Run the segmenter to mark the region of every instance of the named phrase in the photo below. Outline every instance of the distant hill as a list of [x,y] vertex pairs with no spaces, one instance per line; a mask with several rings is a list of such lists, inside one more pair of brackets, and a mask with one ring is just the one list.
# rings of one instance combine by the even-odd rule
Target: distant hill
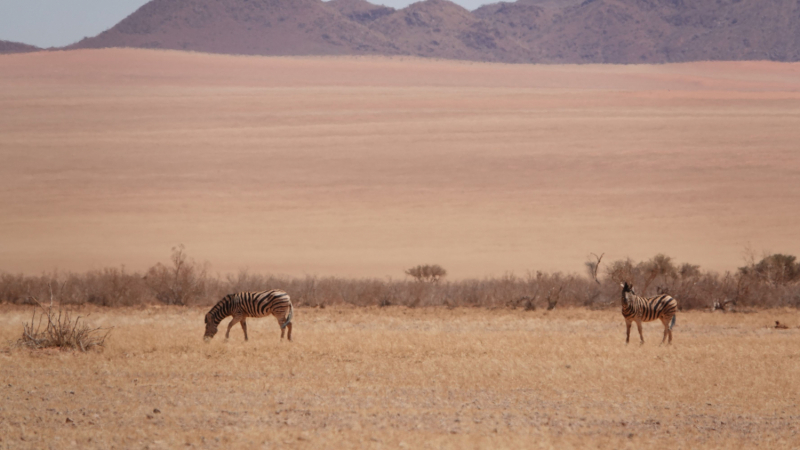
[[15,42],[7,41],[0,40],[0,54],[19,53],[34,52],[42,50],[39,47]]
[[487,5],[471,12],[447,0],[423,0],[400,10],[372,4],[364,0],[333,0],[327,3],[320,0],[153,0],[112,28],[95,37],[85,39],[67,48],[137,47],[188,50],[217,53],[279,55],[399,54],[441,58],[520,63],[652,63],[703,60],[760,60],[800,61],[800,0],[523,0]]
[[382,17],[393,13],[396,9],[379,5],[375,5],[365,0],[331,0],[326,5],[333,8],[349,19],[363,24],[367,24],[376,20]]
[[273,55],[328,55],[373,53],[392,54],[399,53],[386,37],[347,17],[318,0],[152,0],[112,28],[95,37],[87,38],[67,48],[137,47],[188,50],[217,53]]
[[512,40],[504,39],[491,22],[482,20],[471,12],[447,0],[427,0],[412,4],[405,8],[380,18],[369,24],[371,29],[385,36],[404,53],[416,56],[489,61],[523,62],[525,50]]

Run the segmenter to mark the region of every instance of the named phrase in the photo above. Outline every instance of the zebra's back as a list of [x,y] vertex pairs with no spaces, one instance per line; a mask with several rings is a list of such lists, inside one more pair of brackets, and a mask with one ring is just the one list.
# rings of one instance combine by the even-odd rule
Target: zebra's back
[[674,316],[677,309],[677,300],[668,295],[664,294],[656,297],[648,298],[633,296],[627,305],[623,307],[623,316],[627,319],[633,319],[638,318],[645,322],[663,318],[669,319]]
[[290,296],[284,291],[276,289],[272,290],[257,292],[242,292],[235,294],[234,301],[246,316],[256,318],[272,315],[279,317],[286,317],[291,309],[291,305]]

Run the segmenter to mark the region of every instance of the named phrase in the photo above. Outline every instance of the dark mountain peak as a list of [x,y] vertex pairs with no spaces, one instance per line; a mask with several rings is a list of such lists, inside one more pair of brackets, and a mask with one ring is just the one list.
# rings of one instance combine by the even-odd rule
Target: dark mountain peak
[[541,7],[547,9],[559,9],[571,6],[579,5],[586,0],[518,0],[512,4],[520,5],[535,6]]
[[379,5],[375,5],[365,0],[332,0],[326,4],[336,10],[344,16],[359,23],[366,24],[387,15],[394,13],[396,9]]
[[424,0],[410,5],[389,16],[379,19],[377,26],[386,29],[387,25],[390,29],[403,28],[421,28],[429,31],[440,32],[445,27],[453,27],[458,28],[467,23],[473,23],[479,20],[466,9],[452,2],[445,0]]
[[345,17],[319,0],[152,0],[118,24],[94,38],[87,39],[75,44],[72,48],[93,48],[118,46],[188,50],[216,53],[277,55],[397,53],[385,37]]
[[380,6],[372,3],[366,0],[331,0],[327,2],[329,6],[332,6],[338,9],[347,8],[353,10],[363,10],[375,8]]
[[503,2],[485,5],[475,10],[472,15],[484,19],[493,20],[500,17],[503,22],[507,22],[510,19],[521,24],[528,25],[528,21],[532,17],[539,17],[545,14],[548,9],[536,2]]
[[465,8],[448,0],[423,0],[411,4],[402,10],[400,11],[406,11],[410,12],[419,11],[426,11],[442,13],[449,12],[460,14],[470,14],[470,12]]
[[386,36],[401,49],[411,55],[455,59],[521,62],[527,52],[516,41],[508,39],[491,23],[485,21],[459,5],[446,0],[427,0],[412,4],[390,15],[381,18],[370,24],[370,28]]
[[41,48],[34,46],[17,42],[7,41],[0,40],[0,54],[21,53],[25,53],[34,52],[42,50]]

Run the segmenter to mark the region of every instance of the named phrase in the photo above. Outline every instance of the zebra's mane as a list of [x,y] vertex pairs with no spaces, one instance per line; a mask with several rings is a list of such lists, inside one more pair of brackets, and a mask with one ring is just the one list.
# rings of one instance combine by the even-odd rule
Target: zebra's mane
[[217,313],[221,310],[225,313],[224,309],[230,307],[233,300],[236,294],[228,294],[215,304],[211,309],[206,315],[206,320],[208,320],[209,315],[217,326],[227,315],[223,316]]

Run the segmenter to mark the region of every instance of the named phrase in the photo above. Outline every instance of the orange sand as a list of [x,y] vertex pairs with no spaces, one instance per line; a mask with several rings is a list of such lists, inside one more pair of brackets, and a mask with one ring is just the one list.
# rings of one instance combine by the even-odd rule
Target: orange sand
[[610,66],[532,66],[372,57],[308,58],[244,57],[160,51],[111,49],[0,56],[0,271],[35,273],[52,269],[79,271],[123,264],[135,271],[167,259],[171,247],[182,242],[194,258],[211,262],[212,273],[248,270],[296,275],[403,276],[403,269],[422,263],[440,263],[455,279],[542,270],[582,271],[587,254],[605,252],[607,261],[627,257],[644,260],[659,252],[712,269],[727,270],[742,266],[744,249],[800,254],[800,64],[761,62]]

